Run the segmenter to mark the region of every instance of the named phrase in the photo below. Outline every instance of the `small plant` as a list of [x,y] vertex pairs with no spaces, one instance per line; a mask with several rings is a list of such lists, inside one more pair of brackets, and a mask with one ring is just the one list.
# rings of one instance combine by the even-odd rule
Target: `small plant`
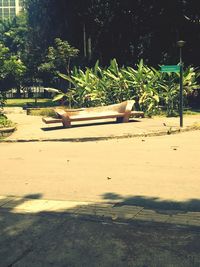
[[8,120],[6,116],[4,114],[0,114],[0,128],[11,127],[15,126],[15,125],[12,121]]

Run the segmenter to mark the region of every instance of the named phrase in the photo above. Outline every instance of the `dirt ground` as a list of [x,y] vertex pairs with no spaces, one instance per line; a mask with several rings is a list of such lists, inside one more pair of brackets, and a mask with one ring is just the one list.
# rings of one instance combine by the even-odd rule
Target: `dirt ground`
[[135,197],[145,198],[157,201],[179,201],[183,202],[191,200],[199,200],[200,192],[200,147],[199,143],[200,137],[200,131],[194,131],[180,134],[160,137],[138,138],[132,138],[128,139],[78,143],[60,142],[13,143],[0,143],[0,160],[1,164],[0,173],[0,195],[8,195],[23,196],[31,194],[40,194],[41,198],[52,199],[60,199],[80,201],[117,201],[129,199]]

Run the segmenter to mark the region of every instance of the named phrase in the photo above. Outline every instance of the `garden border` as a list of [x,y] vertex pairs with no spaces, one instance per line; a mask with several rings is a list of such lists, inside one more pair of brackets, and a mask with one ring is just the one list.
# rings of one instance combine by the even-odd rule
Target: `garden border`
[[0,137],[6,137],[10,135],[16,130],[16,126],[12,127],[8,127],[0,128]]

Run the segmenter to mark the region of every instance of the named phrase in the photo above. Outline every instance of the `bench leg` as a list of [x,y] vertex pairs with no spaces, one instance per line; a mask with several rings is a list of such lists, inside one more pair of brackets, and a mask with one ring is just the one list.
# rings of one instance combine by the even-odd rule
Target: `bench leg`
[[124,123],[129,122],[129,116],[123,116],[125,117],[120,117],[116,118],[116,122],[119,123]]
[[129,116],[125,116],[122,118],[122,122],[125,123],[129,122]]
[[118,123],[122,123],[123,122],[123,118],[122,117],[118,117],[117,119],[116,117],[116,122]]
[[71,126],[71,122],[67,117],[63,116],[62,117],[62,122],[64,127],[66,128],[70,128]]

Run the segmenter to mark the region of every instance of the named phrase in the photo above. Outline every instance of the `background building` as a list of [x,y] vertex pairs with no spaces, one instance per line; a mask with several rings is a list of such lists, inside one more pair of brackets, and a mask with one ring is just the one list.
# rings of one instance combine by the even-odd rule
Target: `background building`
[[10,19],[15,16],[19,14],[19,13],[22,9],[23,4],[23,0],[0,0],[0,20],[9,19]]

